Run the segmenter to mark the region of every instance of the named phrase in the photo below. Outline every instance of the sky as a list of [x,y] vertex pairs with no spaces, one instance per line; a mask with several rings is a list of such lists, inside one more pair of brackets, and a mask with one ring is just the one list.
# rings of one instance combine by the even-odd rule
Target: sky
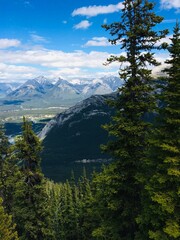
[[[41,75],[51,79],[56,79],[60,77],[69,80],[83,78],[94,78],[106,75],[118,75],[119,68],[119,64],[115,63],[108,66],[103,66],[107,58],[112,54],[123,54],[119,45],[113,46],[107,40],[112,36],[100,26],[103,24],[109,24],[116,21],[120,21],[122,5],[122,1],[114,0],[19,0],[0,0],[0,82],[10,82],[14,81],[23,82]],[[168,42],[172,34],[173,27],[175,26],[176,20],[180,18],[180,0],[156,0],[155,10],[156,14],[164,17],[163,21],[157,28],[157,30],[168,28],[169,32],[168,36],[164,40]],[[164,65],[163,62],[168,56],[168,52],[162,51],[154,55],[162,64],[161,66],[153,69],[154,74],[158,73]]]

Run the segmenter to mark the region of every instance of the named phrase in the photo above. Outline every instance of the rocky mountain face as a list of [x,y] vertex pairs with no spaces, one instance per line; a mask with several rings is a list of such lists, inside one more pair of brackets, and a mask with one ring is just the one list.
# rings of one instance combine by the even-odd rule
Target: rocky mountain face
[[52,98],[64,100],[65,99],[74,99],[79,98],[80,93],[79,91],[74,85],[67,81],[62,79],[59,79],[53,86],[49,91],[48,93],[47,91],[46,97],[50,97]]
[[[60,78],[56,83],[54,83],[46,78],[41,76],[34,79],[26,81],[26,82],[15,89],[15,90],[11,89],[7,90],[5,100],[20,100],[24,102],[28,101],[30,105],[37,105],[37,102],[41,106],[45,105],[46,106],[51,106],[59,104],[61,101],[61,104],[71,106],[77,102],[96,94],[107,94],[117,90],[117,89],[121,84],[120,78],[112,76],[93,79],[84,79],[74,81],[72,80],[71,82]],[[0,87],[1,90],[1,84]]]
[[9,93],[16,89],[19,85],[19,83],[10,83],[12,84],[8,83],[0,83],[0,98],[7,96]]
[[38,77],[38,78],[26,81],[25,83],[21,85],[16,89],[8,94],[7,97],[18,99],[26,99],[35,97],[39,97],[43,96],[46,92],[54,86],[52,83],[45,78],[43,77]]
[[102,162],[106,162],[110,157],[102,153],[100,149],[100,145],[106,143],[108,138],[108,134],[101,126],[109,122],[114,111],[113,107],[108,107],[107,100],[110,99],[114,100],[117,96],[117,92],[113,94],[105,95],[96,95],[92,96],[70,108],[64,112],[57,115],[44,127],[39,136],[43,140],[44,150],[42,156],[43,159],[42,164],[43,170],[46,176],[56,181],[61,181],[68,177],[70,177],[72,168],[74,171],[76,176],[82,173],[82,168],[85,166],[89,172],[92,172],[93,168],[100,168]]

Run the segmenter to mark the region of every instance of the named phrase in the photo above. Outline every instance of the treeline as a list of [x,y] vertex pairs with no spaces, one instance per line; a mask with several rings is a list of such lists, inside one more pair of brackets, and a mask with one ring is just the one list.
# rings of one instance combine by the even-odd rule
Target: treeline
[[93,212],[92,207],[94,203],[93,183],[87,178],[85,169],[80,179],[76,183],[72,173],[72,178],[64,183],[55,183],[45,178],[41,172],[40,163],[40,155],[42,148],[41,143],[33,131],[30,123],[23,118],[23,134],[17,138],[14,145],[10,145],[4,131],[2,125],[0,131],[0,150],[1,154],[0,165],[0,240],[23,239],[34,239],[53,240],[60,239],[64,240],[79,239],[91,239],[91,234],[93,229],[96,225],[97,218]]
[[73,178],[65,183],[55,183],[49,180],[45,179],[41,171],[40,164],[40,155],[42,148],[41,143],[33,131],[30,124],[23,118],[23,134],[17,138],[14,145],[10,145],[2,127],[0,131],[0,150],[1,154],[0,165],[0,233],[0,239],[4,240],[15,239],[73,239],[89,239],[91,225],[90,214],[89,214],[92,197],[92,187],[89,180],[87,179],[85,170],[81,179],[76,184]]
[[[124,0],[121,21],[102,26],[113,36],[109,41],[114,45],[121,43],[120,47],[127,53],[122,56],[112,56],[107,60],[107,64],[117,61],[121,64],[120,78],[124,80],[124,84],[119,90],[119,96],[117,100],[109,103],[116,109],[116,114],[109,125],[103,126],[113,138],[102,149],[112,155],[114,159],[113,163],[103,168],[100,173],[94,173],[92,180],[88,180],[85,173],[76,184],[73,178],[65,183],[54,183],[43,176],[40,166],[40,155],[42,148],[41,143],[32,130],[31,126],[24,118],[22,136],[17,138],[14,145],[10,145],[2,127],[0,134],[0,239],[7,240],[15,239],[28,240],[42,239],[77,240],[103,239],[114,240],[172,240],[180,238],[180,96],[180,28],[178,22],[175,26],[171,44],[164,43],[160,44],[161,40],[167,35],[167,30],[155,31],[155,26],[164,20],[153,12],[154,4],[146,0]],[[169,51],[170,57],[166,60],[167,68],[162,71],[167,75],[157,81],[152,78],[149,66],[158,66],[159,64],[154,57],[154,52],[163,49]],[[153,122],[146,121],[146,115],[152,113],[156,116]]]

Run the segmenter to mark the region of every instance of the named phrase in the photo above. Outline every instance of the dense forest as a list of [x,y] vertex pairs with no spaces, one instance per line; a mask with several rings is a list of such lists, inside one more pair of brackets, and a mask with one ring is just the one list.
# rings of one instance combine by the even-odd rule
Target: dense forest
[[[30,123],[23,117],[23,130],[22,135],[17,137],[13,145],[9,143],[2,124],[0,130],[0,240],[87,240],[93,239],[122,240],[167,240],[180,239],[180,105],[180,27],[177,21],[170,44],[165,43],[159,44],[169,30],[156,31],[156,25],[162,22],[163,18],[155,14],[153,2],[146,0],[124,0],[122,9],[121,20],[108,25],[103,25],[113,38],[108,40],[115,45],[121,42],[120,47],[126,52],[126,56],[111,56],[106,63],[119,62],[121,67],[119,74],[124,83],[119,90],[119,96],[117,100],[107,103],[117,110],[110,124],[103,126],[113,139],[101,147],[103,151],[109,153],[115,161],[104,167],[100,173],[94,173],[91,179],[87,179],[85,169],[80,180],[75,181],[73,174],[71,179],[63,183],[55,183],[45,178],[41,170],[41,158],[42,144],[33,131]],[[158,79],[152,79],[150,67],[159,65],[154,56],[154,52],[162,49],[169,51],[170,57],[166,62],[168,67],[163,70],[165,76]],[[154,119],[151,123],[146,121],[145,114],[154,114]]]

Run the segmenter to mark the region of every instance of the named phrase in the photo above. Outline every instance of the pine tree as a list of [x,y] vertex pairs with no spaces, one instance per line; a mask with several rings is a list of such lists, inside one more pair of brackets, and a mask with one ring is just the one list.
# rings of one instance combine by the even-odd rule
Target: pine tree
[[[117,61],[123,66],[120,70],[120,78],[124,80],[124,84],[119,90],[119,99],[113,103],[117,110],[116,114],[111,125],[104,126],[115,139],[104,146],[104,150],[113,155],[116,161],[94,180],[97,184],[97,189],[101,189],[103,183],[103,188],[101,194],[97,193],[97,202],[102,201],[104,206],[104,213],[102,210],[101,221],[99,228],[95,230],[95,234],[98,238],[98,230],[102,230],[102,226],[108,227],[108,235],[107,239],[121,239],[130,240],[134,239],[138,228],[136,221],[137,216],[141,209],[141,190],[142,188],[139,177],[139,173],[144,170],[142,168],[142,163],[148,143],[147,139],[150,131],[150,124],[144,120],[145,114],[153,111],[155,104],[155,100],[152,91],[152,83],[151,72],[148,68],[149,65],[156,66],[159,64],[155,59],[152,51],[157,48],[157,42],[166,35],[167,30],[158,32],[154,30],[155,26],[163,20],[153,12],[154,4],[146,0],[125,0],[123,3],[124,6],[122,10],[121,22],[116,22],[109,25],[105,25],[104,28],[109,31],[113,38],[109,41],[113,44],[121,43],[121,48],[126,52],[126,56],[112,56],[107,60],[107,64]],[[102,240],[106,236],[101,236]],[[103,231],[99,231],[101,235]]]
[[147,179],[146,188],[147,204],[144,209],[144,212],[139,219],[142,225],[142,232],[144,232],[145,236],[151,239],[159,240],[163,239],[167,240],[180,239],[180,215],[179,211],[180,203],[180,81],[180,28],[178,22],[174,29],[174,34],[171,39],[172,43],[168,48],[170,55],[170,59],[165,62],[170,66],[164,70],[167,74],[159,99],[164,102],[164,107],[159,110],[159,115],[157,125],[153,136],[151,140],[151,145],[146,167],[149,168],[150,177]]
[[3,201],[1,197],[0,200],[0,240],[17,240],[19,239],[16,231],[15,228],[16,227],[14,223],[13,225],[12,219],[12,216],[11,216],[6,213],[5,212],[3,206]]
[[15,220],[17,224],[17,229],[21,240],[39,240],[54,239],[52,228],[50,220],[50,214],[48,203],[48,197],[46,191],[46,183],[40,167],[40,154],[42,149],[41,144],[38,138],[33,131],[30,123],[28,123],[23,117],[23,131],[22,136],[17,139],[15,145],[15,155],[20,165],[22,174],[19,180],[16,185],[16,190],[14,198],[14,203],[13,212]]

